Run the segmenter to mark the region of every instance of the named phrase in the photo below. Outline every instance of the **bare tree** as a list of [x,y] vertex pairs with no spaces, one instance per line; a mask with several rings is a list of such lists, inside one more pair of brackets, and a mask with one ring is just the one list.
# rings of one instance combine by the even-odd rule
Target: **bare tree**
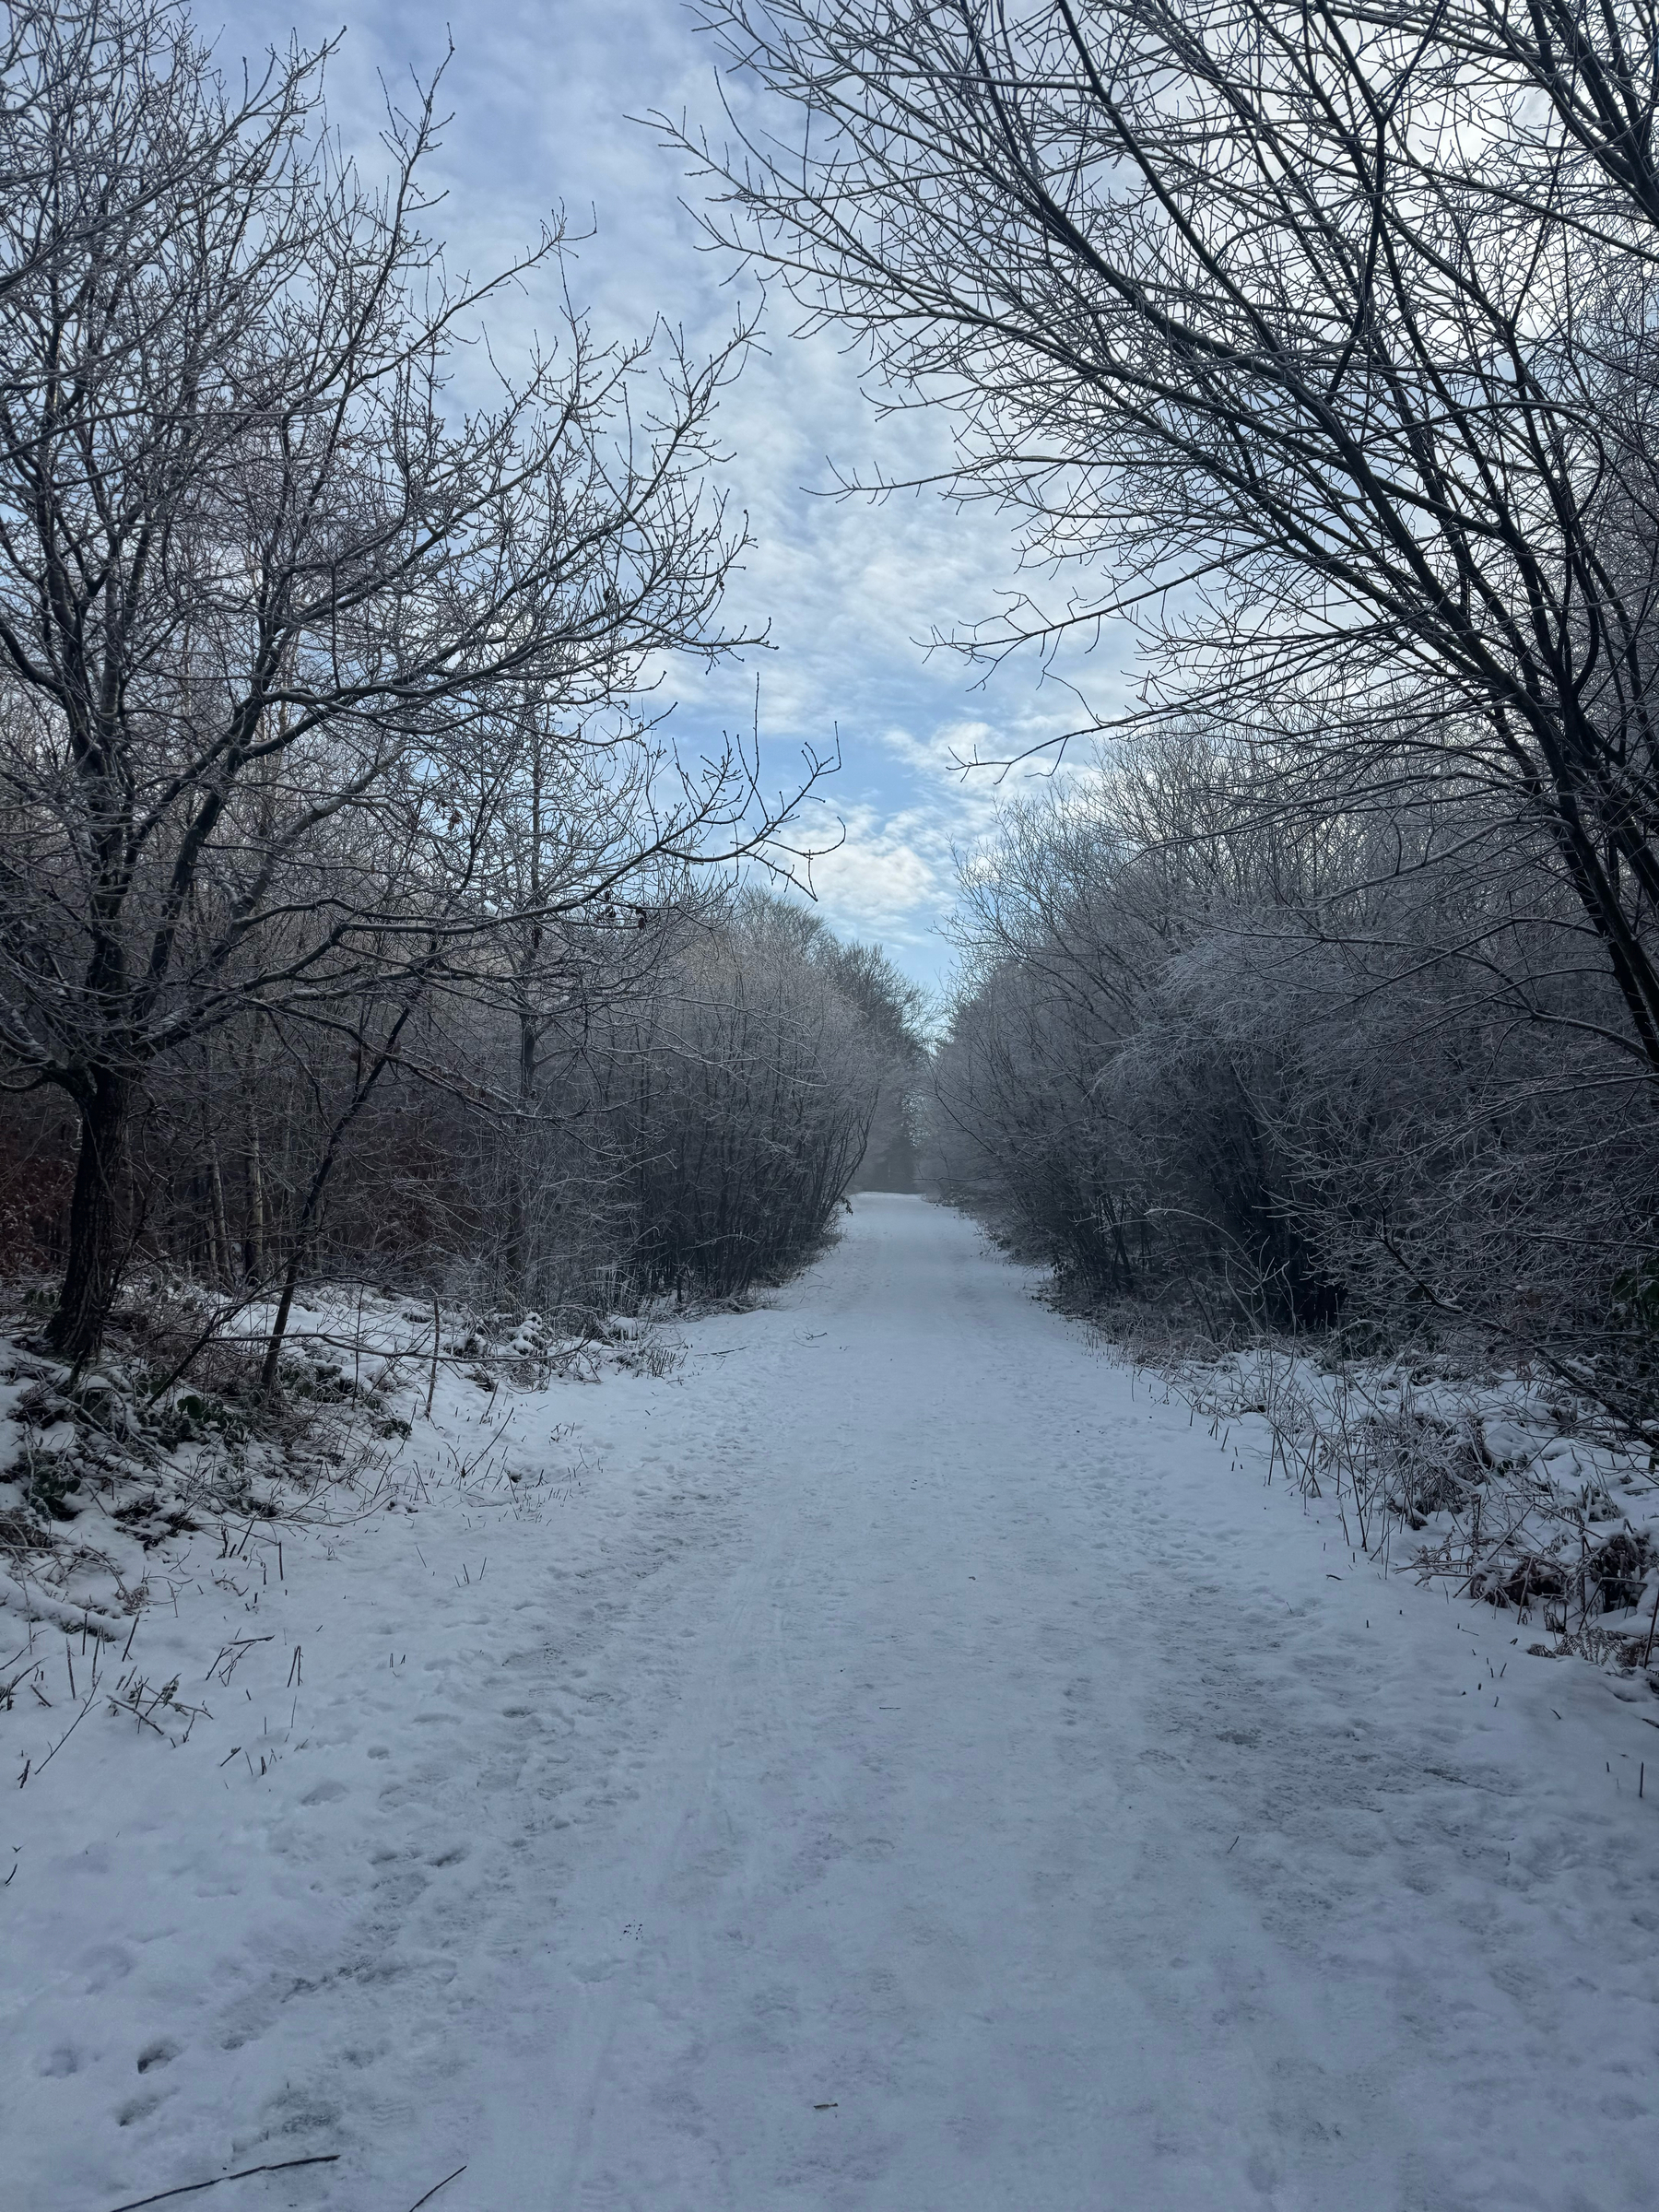
[[[1034,585],[972,642],[984,653],[1133,618],[1152,652],[1147,712],[1206,712],[1234,729],[1278,735],[1300,794],[1416,784],[1490,798],[1542,836],[1618,992],[1607,1035],[1650,1076],[1659,1069],[1659,766],[1650,702],[1659,557],[1648,162],[1653,62],[1645,13],[1457,0],[1449,13],[1235,0],[704,0],[700,14],[752,90],[728,154],[671,129],[724,196],[715,232],[783,276],[806,314],[863,334],[883,404],[954,409],[961,464],[946,489],[1002,501],[1024,515],[1032,566],[1085,572],[1051,606]],[[1532,92],[1524,134],[1501,123]]]
[[[139,1086],[170,1055],[250,1013],[350,1027],[350,1007],[368,987],[403,1005],[416,987],[479,964],[477,948],[504,920],[498,844],[518,768],[511,702],[531,686],[577,732],[593,729],[665,652],[726,650],[715,610],[737,541],[702,487],[712,409],[746,340],[696,363],[667,337],[602,348],[567,309],[559,345],[512,376],[491,362],[484,398],[465,400],[453,382],[458,346],[500,288],[559,260],[557,232],[485,284],[452,281],[425,229],[420,169],[434,139],[433,88],[388,117],[389,183],[365,187],[323,127],[316,53],[276,59],[255,96],[236,100],[173,11],[121,0],[51,49],[47,80],[27,41],[6,85],[33,133],[6,209],[8,281],[0,288],[0,1046],[10,1084],[65,1091],[79,1112],[79,1148],[54,1345],[77,1359],[97,1347],[127,1241],[127,1147]],[[641,866],[749,850],[779,819],[757,806],[752,765],[736,747],[662,789],[597,873],[524,897],[547,912],[605,899]]]

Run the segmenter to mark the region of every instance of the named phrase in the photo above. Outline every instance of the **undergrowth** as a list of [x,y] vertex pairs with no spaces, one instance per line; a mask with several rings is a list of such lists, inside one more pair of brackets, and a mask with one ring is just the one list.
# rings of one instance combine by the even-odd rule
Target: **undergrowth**
[[1529,1650],[1647,1675],[1659,1693],[1659,1431],[1612,1419],[1599,1400],[1524,1371],[1487,1369],[1454,1354],[1351,1357],[1334,1347],[1265,1338],[1232,1347],[1119,1314],[1095,1316],[1095,1326],[1118,1355],[1158,1376],[1215,1430],[1252,1431],[1265,1448],[1266,1476],[1333,1508],[1351,1548],[1466,1600],[1485,1604],[1538,1632]]
[[221,1551],[272,1537],[287,1524],[338,1524],[371,1508],[384,1473],[443,1392],[452,1415],[478,1391],[487,1399],[618,1373],[668,1377],[685,1352],[659,1314],[592,1315],[572,1333],[533,1313],[487,1314],[339,1286],[315,1291],[294,1312],[272,1392],[261,1386],[272,1314],[265,1305],[217,1302],[193,1285],[137,1285],[112,1324],[100,1359],[76,1370],[43,1347],[39,1307],[23,1296],[0,1312],[0,1608],[105,1640],[124,1635],[126,1619],[168,1587],[168,1557],[196,1535],[218,1534]]

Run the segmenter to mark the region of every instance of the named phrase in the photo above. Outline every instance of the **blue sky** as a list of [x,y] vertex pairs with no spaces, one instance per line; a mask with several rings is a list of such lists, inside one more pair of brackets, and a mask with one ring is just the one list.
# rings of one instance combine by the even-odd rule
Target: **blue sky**
[[[990,510],[956,511],[930,493],[874,503],[821,498],[836,466],[852,475],[911,476],[939,465],[948,453],[947,427],[935,417],[879,423],[860,389],[858,365],[830,337],[793,338],[790,303],[779,295],[767,304],[765,353],[753,356],[722,409],[725,488],[757,539],[729,603],[735,622],[770,625],[771,649],[716,673],[667,671],[680,745],[692,752],[724,727],[749,727],[758,672],[767,782],[787,782],[805,743],[826,747],[839,726],[843,769],[823,788],[829,822],[846,825],[841,849],[814,867],[814,887],[827,918],[841,931],[878,939],[918,981],[936,985],[950,963],[937,924],[952,905],[951,850],[985,833],[998,800],[994,778],[954,770],[953,753],[1006,755],[1074,724],[1077,702],[1027,663],[1001,672],[986,690],[954,653],[928,654],[919,640],[992,612],[1016,572],[1009,528]],[[755,289],[725,259],[701,249],[681,163],[629,117],[657,110],[719,123],[712,53],[676,0],[504,1],[454,18],[429,0],[369,0],[346,9],[299,0],[246,0],[224,13],[203,6],[198,24],[228,67],[297,31],[309,43],[345,30],[328,77],[330,117],[373,171],[383,76],[395,86],[432,68],[454,37],[443,105],[453,112],[437,167],[449,198],[436,224],[454,265],[480,273],[512,255],[557,204],[590,240],[574,251],[571,290],[604,334],[641,335],[660,313],[696,347],[716,344]],[[538,324],[535,288],[491,312],[496,325],[520,319],[524,337]],[[1113,654],[1103,648],[1088,676],[1097,705],[1120,691]]]

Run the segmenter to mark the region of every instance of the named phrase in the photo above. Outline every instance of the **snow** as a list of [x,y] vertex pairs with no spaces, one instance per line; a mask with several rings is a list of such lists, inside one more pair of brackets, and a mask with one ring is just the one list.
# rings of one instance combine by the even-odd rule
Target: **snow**
[[86,1694],[93,1648],[37,1622],[38,1684],[0,1723],[28,1785],[6,1796],[0,2114],[6,2203],[35,2212],[89,2212],[260,2163],[338,2155],[209,2192],[215,2212],[288,2206],[404,2212],[448,2175],[438,2212],[1204,2212],[1649,2206],[1659,2172],[1659,1699],[1578,1661],[1530,1657],[1514,1616],[1461,1604],[1351,1554],[1330,1511],[1274,1484],[1253,1441],[1221,1442],[1035,1300],[1036,1277],[987,1253],[971,1224],[916,1199],[863,1195],[837,1250],[766,1310],[690,1323],[679,1369],[488,1396],[452,1371],[394,1465],[398,1504],[224,1559],[205,1535],[171,1554],[178,1602],[139,1615],[128,1657],[155,1724],[95,1707],[41,1768]]
[[1218,1430],[1253,1441],[1256,1457],[1308,1497],[1333,1505],[1343,1537],[1459,1597],[1479,1597],[1555,1641],[1528,1650],[1614,1666],[1659,1692],[1654,1638],[1659,1618],[1659,1468],[1652,1437],[1636,1434],[1547,1371],[1473,1373],[1454,1356],[1322,1359],[1283,1344],[1161,1357],[1153,1362],[1167,1386]]

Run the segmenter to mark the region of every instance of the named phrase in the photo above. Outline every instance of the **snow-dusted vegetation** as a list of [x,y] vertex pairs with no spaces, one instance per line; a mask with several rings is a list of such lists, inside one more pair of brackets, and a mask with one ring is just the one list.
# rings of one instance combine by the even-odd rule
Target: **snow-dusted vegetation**
[[1535,852],[1527,871],[1472,867],[1469,848],[1492,858],[1471,808],[1443,865],[1431,848],[1408,856],[1408,814],[1263,820],[1248,753],[1186,730],[1117,752],[1081,792],[1017,814],[968,870],[961,920],[968,976],[937,1061],[934,1163],[942,1186],[1054,1268],[1059,1293],[1209,1407],[1270,1422],[1287,1476],[1351,1499],[1361,1545],[1520,1615],[1552,1647],[1635,1668],[1652,1661],[1659,1564],[1653,1458],[1659,1430],[1651,1276],[1655,1191],[1648,1079],[1619,1043],[1613,979],[1561,949],[1579,936],[1563,891]]
[[[689,0],[725,101],[628,126],[693,177],[673,239],[738,281],[712,344],[650,299],[634,336],[561,216],[503,255],[503,207],[443,242],[466,185],[437,74],[384,79],[371,138],[335,108],[335,53],[283,31],[256,68],[222,64],[176,0],[8,0],[0,15],[0,1747],[14,1763],[0,1860],[0,2197],[37,2212],[129,2212],[187,2196],[313,2212],[1639,2212],[1659,2172],[1652,1850],[1659,1777],[1659,16],[1578,0]],[[707,735],[772,641],[751,595],[733,388],[782,298],[852,360],[912,475],[830,468],[840,492],[939,491],[1015,524],[1018,585],[931,644],[1000,700],[1025,665],[1071,703],[1005,746],[994,720],[849,740],[997,790],[955,855],[954,979],[935,1003],[864,934],[881,894],[947,880],[942,835],[860,778],[842,824],[808,806],[842,757],[834,711],[781,789],[760,738]],[[869,613],[901,566],[817,587]]]

